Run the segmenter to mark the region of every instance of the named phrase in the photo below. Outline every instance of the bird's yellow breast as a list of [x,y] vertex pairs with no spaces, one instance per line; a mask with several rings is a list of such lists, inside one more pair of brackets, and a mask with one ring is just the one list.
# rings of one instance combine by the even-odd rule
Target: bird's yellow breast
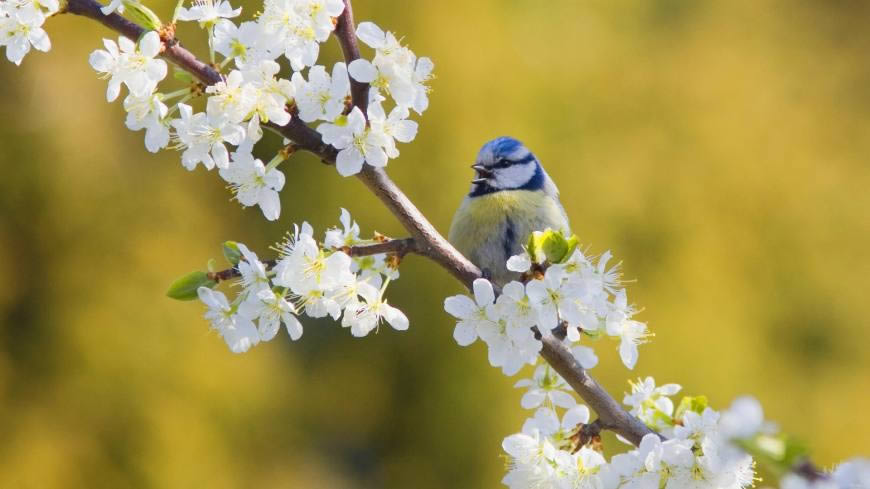
[[553,197],[542,191],[512,190],[496,192],[480,196],[466,198],[455,215],[448,237],[449,241],[461,252],[479,267],[486,269],[496,278],[503,275],[506,260],[512,255],[521,252],[523,246],[532,232],[549,228],[569,231],[568,221],[560,204]]

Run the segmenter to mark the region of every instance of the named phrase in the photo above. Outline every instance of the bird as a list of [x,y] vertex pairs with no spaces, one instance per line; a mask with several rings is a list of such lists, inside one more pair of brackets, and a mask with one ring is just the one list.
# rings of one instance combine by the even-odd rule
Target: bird
[[558,188],[546,172],[537,157],[519,140],[506,136],[493,139],[482,146],[472,167],[475,173],[469,192],[455,213],[448,235],[448,241],[482,271],[483,275],[497,285],[504,285],[519,278],[519,274],[506,269],[506,262],[510,257],[521,253],[531,234],[548,228],[570,234],[569,220],[560,201]]

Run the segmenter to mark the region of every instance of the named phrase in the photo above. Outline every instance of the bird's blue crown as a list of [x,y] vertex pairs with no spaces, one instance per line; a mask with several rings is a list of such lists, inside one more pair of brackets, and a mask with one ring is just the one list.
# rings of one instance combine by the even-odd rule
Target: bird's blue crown
[[546,183],[546,174],[534,154],[529,150],[518,140],[510,137],[500,137],[490,141],[483,146],[478,154],[477,159],[473,167],[477,172],[479,178],[474,180],[471,191],[469,195],[473,197],[506,190],[542,190]]

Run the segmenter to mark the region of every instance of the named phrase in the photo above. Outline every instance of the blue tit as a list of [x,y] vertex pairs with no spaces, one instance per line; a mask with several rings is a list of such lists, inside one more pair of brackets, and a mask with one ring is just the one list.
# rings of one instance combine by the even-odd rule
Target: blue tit
[[469,193],[464,199],[454,217],[447,239],[464,255],[476,265],[495,283],[501,285],[518,278],[518,274],[506,270],[506,262],[511,256],[521,253],[531,233],[549,228],[570,233],[569,221],[559,198],[558,190],[533,153],[517,140],[509,137],[501,137],[488,142],[482,147],[472,168],[476,171]]

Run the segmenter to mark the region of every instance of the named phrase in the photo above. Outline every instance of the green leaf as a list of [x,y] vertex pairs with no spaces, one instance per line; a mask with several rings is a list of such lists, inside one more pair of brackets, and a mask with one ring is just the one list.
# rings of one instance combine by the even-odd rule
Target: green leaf
[[701,395],[699,396],[684,396],[681,400],[675,412],[674,419],[681,419],[687,411],[691,411],[700,414],[705,410],[708,405],[708,401],[707,396]]
[[225,241],[223,244],[223,254],[226,259],[233,267],[237,266],[242,256],[241,252],[236,242],[232,241]]
[[177,80],[186,83],[193,83],[193,78],[191,74],[185,71],[176,69],[173,74],[173,77]]
[[209,278],[207,272],[198,271],[194,271],[178,279],[172,283],[166,295],[171,298],[178,300],[195,300],[198,296],[197,291],[199,287],[203,287],[214,288],[217,284],[217,282]]

